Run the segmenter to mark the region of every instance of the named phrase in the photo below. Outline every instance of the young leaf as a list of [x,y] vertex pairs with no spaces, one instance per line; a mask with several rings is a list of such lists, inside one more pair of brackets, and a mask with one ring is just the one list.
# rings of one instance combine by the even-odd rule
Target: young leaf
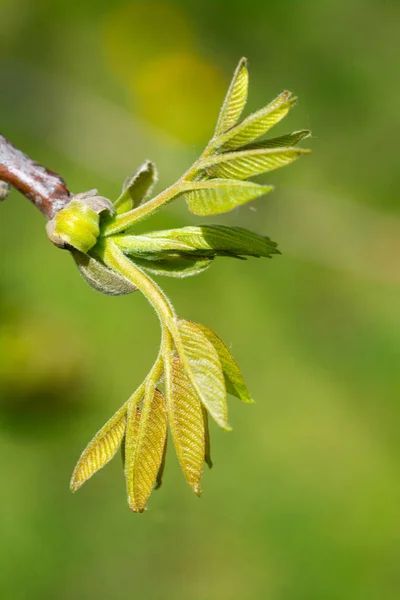
[[213,465],[211,457],[210,440],[209,428],[208,415],[207,411],[202,404],[203,420],[204,420],[205,444],[204,461],[208,466],[211,469]]
[[228,393],[232,394],[244,402],[249,403],[255,402],[252,400],[241,372],[237,364],[229,350],[222,340],[209,328],[203,325],[197,324],[198,327],[212,344],[218,354],[225,378],[225,381]]
[[130,294],[138,289],[128,280],[121,275],[105,266],[99,261],[94,258],[75,250],[70,250],[73,258],[80,272],[86,281],[94,290],[107,295],[121,295]]
[[279,137],[267,139],[256,142],[240,147],[240,150],[247,150],[269,148],[281,148],[292,147],[298,144],[301,140],[310,136],[312,132],[309,130],[299,130]]
[[135,258],[135,263],[151,274],[178,278],[182,278],[197,275],[203,272],[211,265],[213,258],[206,258],[204,257],[171,255],[155,260]]
[[192,245],[181,240],[178,235],[174,235],[174,232],[182,231],[182,229],[174,229],[176,230],[156,231],[138,235],[121,235],[113,236],[113,240],[120,249],[126,254],[130,256],[134,256],[140,258],[148,258],[149,255],[157,255],[162,256],[171,253],[189,253],[193,251]]
[[188,228],[187,229],[195,231],[188,232],[192,239],[192,243],[196,245],[202,252],[208,248],[217,254],[229,254],[237,256],[269,257],[274,254],[279,254],[276,243],[269,238],[252,232],[240,227],[231,227],[219,225]]
[[154,185],[157,181],[157,173],[155,165],[150,161],[145,161],[133,175],[126,179],[123,185],[122,192],[118,199],[115,201],[114,205],[117,214],[121,214],[127,212],[140,205],[149,195]]
[[250,116],[230,130],[221,136],[218,142],[219,147],[226,150],[240,147],[262,136],[286,116],[296,99],[291,97],[291,93],[285,91],[268,105]]
[[227,415],[226,392],[223,373],[217,352],[207,338],[196,324],[183,320],[178,320],[178,327],[180,335],[178,339],[174,338],[177,350],[187,375],[198,396],[218,425],[227,430],[231,429],[227,422]]
[[279,254],[276,243],[269,238],[238,227],[231,227],[220,225],[205,225],[203,226],[191,226],[178,229],[151,232],[144,235],[132,236],[117,236],[113,238],[117,246],[127,254],[146,258],[153,253],[158,253],[158,260],[170,253],[181,253],[185,256],[196,254],[206,257],[223,256],[242,256],[269,257],[274,254]]
[[169,421],[176,452],[183,472],[188,483],[197,495],[201,494],[200,484],[202,475],[205,452],[205,435],[203,414],[201,403],[186,374],[182,363],[177,356],[172,359],[170,378],[167,382],[167,391],[166,395]]
[[248,77],[247,62],[245,58],[242,58],[237,67],[223,104],[221,110],[216,127],[215,134],[218,135],[235,125],[241,114],[245,106],[247,100],[248,86]]
[[94,437],[83,452],[74,470],[70,485],[72,491],[76,491],[95,473],[111,460],[118,450],[123,439],[126,425],[126,415],[127,407],[123,405],[114,415],[102,428]]
[[[271,191],[273,186],[260,185],[253,182],[238,181],[235,175],[236,179],[214,179],[202,182],[194,182],[189,186],[193,188],[184,195],[189,209],[194,215],[205,216],[219,214],[227,212],[245,203]],[[214,161],[212,163],[210,159],[204,162],[208,173],[215,173],[217,168]],[[218,158],[226,155],[218,155],[214,158]]]
[[[142,412],[135,408],[128,415],[127,437],[132,437],[131,443],[126,448],[125,470],[129,505],[134,512],[143,512],[156,480],[162,461],[166,439],[167,427],[167,419],[165,402],[162,393],[150,386],[146,393]],[[153,395],[151,403],[147,402],[148,398],[147,394]]]
[[245,150],[241,151],[218,154],[202,161],[202,168],[205,168],[210,177],[219,177],[233,179],[244,179],[280,168],[292,162],[304,154],[309,154],[311,150],[300,148],[267,148],[265,149]]

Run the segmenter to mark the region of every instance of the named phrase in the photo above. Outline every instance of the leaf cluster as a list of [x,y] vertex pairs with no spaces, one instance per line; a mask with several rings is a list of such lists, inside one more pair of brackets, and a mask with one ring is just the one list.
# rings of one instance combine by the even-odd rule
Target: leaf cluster
[[159,354],[147,377],[127,401],[95,436],[81,455],[72,477],[71,488],[75,491],[122,449],[128,504],[134,512],[143,512],[153,488],[161,486],[169,430],[185,478],[195,493],[199,495],[204,462],[211,466],[208,414],[224,429],[229,430],[227,415],[227,394],[232,394],[244,402],[252,402],[243,377],[229,350],[219,337],[207,327],[179,318],[170,302],[149,274],[181,278],[196,275],[208,268],[216,258],[272,257],[280,252],[270,238],[240,228],[220,225],[205,225],[136,234],[135,224],[152,215],[174,199],[183,196],[190,211],[195,215],[208,216],[227,212],[272,190],[272,186],[254,182],[249,178],[286,166],[309,151],[296,145],[311,133],[307,129],[265,140],[264,135],[284,118],[297,101],[287,90],[260,110],[241,120],[248,93],[248,73],[246,59],[239,62],[222,107],[213,137],[199,158],[177,182],[152,198],[152,191],[157,180],[156,166],[148,160],[123,184],[121,194],[113,204],[97,195],[97,191],[75,198],[49,225],[48,232],[53,242],[69,249],[82,275],[95,290],[110,295],[128,294],[138,289],[146,296],[158,315],[161,326],[161,340]]

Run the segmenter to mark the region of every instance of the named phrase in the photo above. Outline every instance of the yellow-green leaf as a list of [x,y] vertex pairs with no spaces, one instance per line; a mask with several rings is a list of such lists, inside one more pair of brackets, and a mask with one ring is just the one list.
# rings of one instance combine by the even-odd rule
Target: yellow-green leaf
[[219,177],[231,179],[244,179],[280,168],[291,163],[304,154],[309,154],[311,150],[300,148],[265,148],[260,149],[246,150],[218,154],[203,161],[202,166],[207,172],[210,177]]
[[209,328],[201,324],[197,324],[203,333],[212,344],[218,354],[224,374],[228,393],[232,394],[244,402],[249,403],[253,403],[240,369],[229,350],[222,340]]
[[177,356],[172,359],[170,378],[167,382],[167,401],[169,422],[176,452],[183,472],[188,483],[196,494],[200,496],[201,490],[200,485],[203,469],[203,465],[205,454],[205,433],[202,407],[199,399],[185,372],[182,362]]
[[[246,182],[235,179],[214,179],[202,182],[193,182],[193,184],[187,184],[194,188],[184,194],[189,209],[194,215],[205,216],[219,214],[227,212],[245,203],[271,191],[273,186],[260,185],[253,182]],[[211,168],[213,172],[218,168],[213,162]]]
[[76,491],[95,473],[111,460],[119,449],[124,436],[126,424],[126,414],[127,408],[124,404],[94,437],[83,452],[74,470],[70,485],[72,491]]
[[122,214],[140,205],[149,195],[154,185],[157,181],[157,171],[155,165],[150,161],[145,161],[137,170],[134,174],[126,179],[123,185],[122,192],[118,199],[115,201],[114,205],[117,214]]
[[179,320],[178,325],[180,337],[174,340],[180,357],[187,375],[199,398],[221,428],[230,430],[227,420],[227,408],[225,383],[220,361],[216,351],[211,343],[196,324],[183,320]]
[[241,114],[245,106],[247,100],[248,86],[248,77],[247,62],[245,58],[242,58],[237,67],[228,91],[221,109],[217,124],[215,133],[218,135],[235,125]]
[[[269,257],[274,254],[279,254],[276,243],[269,238],[238,227],[230,227],[222,225],[205,225],[201,226],[192,226],[168,230],[151,232],[144,235],[114,236],[113,240],[123,252],[141,259],[146,258],[150,255],[158,255],[158,261],[174,253],[187,258],[194,255],[201,258],[219,256],[240,256]],[[145,267],[147,263],[143,261],[137,263]]]
[[250,116],[230,130],[221,136],[218,143],[221,148],[228,149],[233,149],[244,145],[262,136],[285,117],[296,100],[295,98],[291,98],[291,92],[285,91],[268,105]]
[[[129,506],[135,512],[143,512],[156,480],[162,461],[166,439],[167,427],[167,418],[165,402],[162,394],[151,385],[146,391],[142,412],[135,407],[129,411],[126,436],[125,457],[125,471]],[[152,395],[152,400],[148,403],[149,395]]]

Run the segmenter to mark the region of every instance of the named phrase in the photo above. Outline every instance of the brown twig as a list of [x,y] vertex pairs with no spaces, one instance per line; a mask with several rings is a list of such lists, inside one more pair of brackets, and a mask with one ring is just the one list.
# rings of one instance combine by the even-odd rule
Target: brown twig
[[16,189],[31,201],[44,215],[48,219],[52,219],[56,213],[67,205],[71,198],[71,195],[62,177],[38,164],[12,145],[5,137],[0,134],[0,179]]

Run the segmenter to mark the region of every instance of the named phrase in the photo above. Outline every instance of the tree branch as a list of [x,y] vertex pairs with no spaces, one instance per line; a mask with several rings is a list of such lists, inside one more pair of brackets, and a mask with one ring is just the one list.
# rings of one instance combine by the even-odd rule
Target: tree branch
[[16,189],[26,197],[41,211],[48,220],[53,218],[57,212],[67,205],[71,199],[71,195],[62,177],[38,164],[18,149],[13,146],[5,137],[0,134],[0,180],[8,184]]

